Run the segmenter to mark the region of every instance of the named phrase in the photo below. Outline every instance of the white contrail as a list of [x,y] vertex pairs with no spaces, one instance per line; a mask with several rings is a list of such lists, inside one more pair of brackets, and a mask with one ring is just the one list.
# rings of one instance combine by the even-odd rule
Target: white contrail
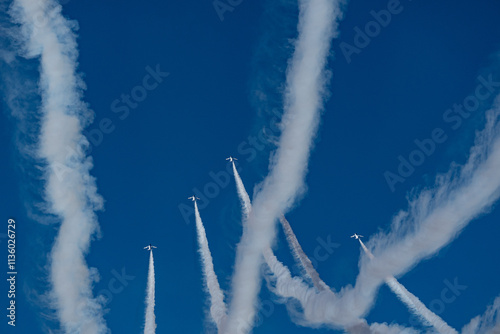
[[499,98],[497,98],[494,107],[486,113],[487,122],[484,130],[477,134],[475,146],[471,150],[468,161],[463,167],[453,165],[449,173],[438,177],[434,189],[422,191],[416,199],[410,201],[408,212],[403,212],[395,217],[391,231],[387,236],[382,234],[371,239],[368,246],[373,247],[375,258],[368,260],[368,256],[361,259],[359,273],[354,287],[348,286],[341,289],[337,294],[325,296],[306,289],[292,281],[287,286],[282,296],[295,298],[300,301],[304,315],[303,324],[314,326],[325,324],[347,328],[368,312],[374,301],[377,289],[385,282],[386,278],[403,273],[420,260],[433,254],[448,243],[472,220],[488,210],[500,195],[500,174],[497,169],[500,164],[500,128],[499,117],[500,113]]
[[[284,216],[280,216],[280,221],[293,255],[296,259],[297,263],[301,265],[305,273],[311,280],[314,286],[319,290],[330,289],[321,279],[312,264],[310,260],[305,253],[299,243],[289,223]],[[232,162],[233,170],[237,187],[237,191],[243,208],[243,219],[247,220],[251,210],[251,201],[238,172],[235,166],[234,162]]]
[[312,281],[313,285],[319,290],[325,290],[329,288],[324,281],[320,278],[319,274],[315,269],[310,260],[305,253],[299,243],[289,223],[284,216],[280,216],[280,222],[282,226],[292,253],[298,264],[300,264],[308,278]]
[[[437,315],[430,310],[414,295],[406,289],[403,285],[399,283],[395,277],[391,276],[386,277],[385,281],[388,286],[409,309],[414,314],[424,321],[425,325],[430,325],[435,328],[438,333],[445,334],[457,334],[458,332],[452,328],[443,320]],[[370,259],[373,260],[374,256],[367,248],[360,238],[357,238],[361,246]]]
[[203,275],[208,292],[210,296],[210,300],[211,304],[210,311],[211,318],[218,328],[218,332],[220,332],[226,318],[226,306],[224,302],[224,295],[221,289],[213,266],[213,262],[206,235],[205,229],[203,225],[196,201],[194,203],[197,232],[199,247],[199,252],[201,257],[203,270]]
[[372,294],[385,277],[399,275],[404,273],[421,260],[433,254],[453,240],[468,223],[487,211],[500,195],[500,174],[497,169],[500,164],[500,97],[497,97],[493,108],[486,112],[487,123],[484,130],[478,133],[476,137],[476,143],[471,150],[467,163],[463,166],[453,165],[448,174],[437,176],[435,188],[422,191],[418,196],[409,201],[409,209],[398,214],[393,221],[391,231],[387,234],[380,234],[371,239],[369,243],[376,260],[362,262],[357,280],[356,289],[365,293]]
[[312,141],[319,122],[319,116],[322,105],[326,82],[325,67],[330,48],[330,42],[337,29],[337,22],[341,14],[338,1],[326,0],[300,0],[299,5],[300,9],[298,29],[299,33],[293,57],[288,68],[284,112],[281,125],[282,131],[277,150],[273,156],[269,174],[255,198],[247,227],[237,248],[235,268],[232,283],[232,297],[228,317],[227,325],[224,329],[224,333],[236,334],[249,332],[253,324],[257,295],[260,288],[260,267],[263,251],[269,248],[275,234],[275,222],[283,213],[287,212],[303,188]]
[[[386,283],[410,309],[414,313],[431,324],[437,329],[439,333],[457,333],[436,315],[429,310],[413,295],[407,290],[393,277],[386,278]],[[283,290],[292,285],[296,287],[294,291],[301,291],[305,297],[309,289],[297,278],[292,278],[290,271],[276,257],[270,248],[266,248],[263,253],[265,261],[271,269],[271,274],[274,278],[277,284],[276,288],[281,296],[287,295]],[[319,291],[330,289],[320,278],[309,259],[303,251],[287,220],[282,216],[280,220],[287,236],[288,241],[297,261],[303,265],[304,269],[310,278],[316,277],[317,279],[315,286]],[[250,199],[233,161],[233,171],[235,176],[237,188],[244,212],[243,219],[246,220],[251,210],[251,204]],[[350,328],[349,333],[371,332],[376,333],[386,333],[390,332],[399,333],[400,327],[374,324],[370,326],[366,325],[362,326],[358,325],[354,328]],[[373,260],[373,256],[363,243],[361,239],[358,239],[362,247],[369,258]],[[303,263],[308,263],[312,269],[306,267]],[[329,297],[334,298],[333,292]]]
[[155,334],[156,330],[155,315],[154,311],[155,305],[155,275],[154,266],[153,251],[151,248],[150,253],[147,289],[146,305],[144,334]]
[[246,190],[239,174],[235,165],[234,161],[231,161],[232,165],[233,171],[235,178],[237,189],[238,196],[239,196],[243,211],[243,218],[245,221],[248,219],[251,209],[251,201],[249,196]]
[[38,157],[46,164],[45,177],[45,198],[48,204],[47,211],[60,219],[61,224],[51,253],[50,264],[51,299],[64,332],[86,334],[106,333],[107,329],[103,319],[101,303],[94,299],[91,286],[98,277],[96,269],[88,270],[84,255],[88,253],[91,238],[99,228],[94,211],[102,207],[102,199],[97,193],[94,177],[90,176],[93,161],[84,153],[88,142],[82,134],[82,130],[93,118],[82,99],[84,83],[76,72],[78,52],[74,29],[77,24],[64,18],[61,13],[61,6],[53,0],[15,0],[11,7],[10,13],[15,23],[19,24],[21,33],[18,38],[22,39],[23,55],[29,58],[36,58],[40,60],[40,90],[42,97],[42,119],[38,143]]
[[500,296],[495,298],[495,299],[492,305],[489,306],[484,314],[480,316],[477,316],[470,321],[466,326],[464,326],[461,332],[463,334],[500,334]]

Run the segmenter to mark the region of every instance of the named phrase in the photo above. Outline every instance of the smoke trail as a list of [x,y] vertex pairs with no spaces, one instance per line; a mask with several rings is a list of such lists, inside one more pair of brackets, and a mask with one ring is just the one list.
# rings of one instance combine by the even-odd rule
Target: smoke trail
[[153,251],[151,248],[150,252],[149,267],[148,276],[147,291],[146,304],[145,323],[144,334],[155,334],[156,328],[154,308],[155,306],[155,275],[154,266]]
[[481,316],[477,316],[470,321],[470,323],[463,327],[461,334],[500,334],[500,296],[496,297],[492,305],[488,306],[486,312]]
[[318,273],[315,269],[310,260],[305,253],[299,243],[289,223],[284,216],[280,217],[280,222],[282,226],[286,236],[288,243],[293,255],[296,260],[302,267],[305,273],[311,280],[314,286],[319,290],[325,290],[329,288],[324,281],[320,278]]
[[326,60],[330,47],[330,42],[335,33],[341,14],[338,1],[324,0],[303,0],[299,2],[300,9],[298,29],[299,33],[294,52],[287,74],[287,85],[281,135],[279,145],[272,161],[270,171],[253,203],[253,209],[249,216],[248,229],[244,231],[241,241],[238,245],[235,268],[232,284],[232,296],[227,325],[224,329],[224,333],[236,334],[250,331],[254,318],[257,294],[260,288],[259,270],[263,251],[269,247],[274,237],[275,220],[289,209],[295,200],[298,193],[302,191],[311,145],[318,123],[326,83],[325,70]]
[[231,161],[237,187],[237,191],[240,199],[243,210],[243,218],[245,221],[247,220],[251,210],[251,201],[242,181],[240,176],[236,168],[234,161]]
[[[411,293],[401,284],[393,276],[389,276],[384,280],[389,287],[408,308],[413,313],[416,315],[426,323],[434,327],[439,333],[446,334],[457,334],[458,332],[452,328],[438,316],[427,308],[416,296]],[[358,240],[365,252],[372,261],[374,258],[373,254],[369,251],[362,241],[359,237]]]
[[399,275],[410,269],[414,264],[436,252],[455,238],[468,223],[487,211],[500,195],[500,175],[497,170],[500,163],[500,97],[497,97],[493,108],[486,112],[486,124],[485,129],[476,135],[476,142],[470,153],[467,163],[463,166],[453,165],[448,174],[437,176],[435,188],[422,191],[418,196],[409,201],[409,210],[400,212],[394,219],[391,230],[388,234],[380,234],[371,239],[369,244],[376,258],[374,261],[366,261],[362,262],[356,284],[356,290],[365,294],[373,294],[377,287],[385,277]]
[[101,208],[103,200],[97,193],[95,181],[90,172],[93,160],[84,153],[88,143],[81,130],[92,120],[92,114],[82,100],[82,93],[85,87],[84,83],[76,72],[78,52],[74,30],[76,26],[75,22],[69,21],[62,16],[60,4],[52,0],[15,0],[10,9],[10,14],[14,23],[19,25],[21,33],[16,36],[23,48],[22,55],[27,58],[36,58],[40,60],[40,90],[42,98],[42,120],[38,144],[38,156],[45,164],[45,196],[47,203],[47,211],[60,219],[61,223],[50,257],[50,280],[52,288],[51,297],[63,330],[68,333],[106,333],[107,329],[102,314],[102,306],[92,295],[92,285],[97,276],[96,269],[89,270],[84,257],[89,250],[90,240],[98,228],[95,211]]
[[216,275],[214,270],[212,257],[209,248],[204,226],[203,225],[196,201],[194,201],[195,214],[200,256],[202,261],[203,269],[203,274],[205,282],[210,298],[211,303],[210,312],[211,318],[218,328],[218,332],[220,332],[226,317],[226,306],[224,302],[224,295],[221,289]]
[[497,97],[494,107],[486,113],[487,122],[484,130],[477,134],[475,146],[471,150],[467,163],[463,166],[452,165],[451,170],[445,175],[438,176],[434,189],[422,191],[419,196],[410,201],[410,210],[399,214],[394,220],[391,231],[387,236],[380,234],[370,241],[375,257],[368,261],[369,256],[361,259],[359,273],[354,287],[348,286],[343,288],[336,294],[325,297],[292,282],[288,282],[287,289],[283,291],[282,297],[292,297],[299,300],[304,311],[303,324],[313,326],[325,324],[347,328],[352,325],[369,310],[373,303],[377,289],[385,282],[386,278],[400,274],[425,257],[429,256],[451,241],[470,221],[486,211],[498,198],[500,191],[500,175],[497,170],[500,163],[500,97]]
[[[289,245],[296,260],[302,267],[307,276],[310,278],[314,286],[319,290],[330,289],[321,279],[307,256],[302,249],[289,223],[284,216],[280,216],[280,221],[285,233]],[[232,162],[233,170],[236,182],[238,195],[242,204],[244,220],[247,220],[251,210],[251,201],[238,172],[235,166],[234,162]],[[269,248],[268,252],[272,252]]]

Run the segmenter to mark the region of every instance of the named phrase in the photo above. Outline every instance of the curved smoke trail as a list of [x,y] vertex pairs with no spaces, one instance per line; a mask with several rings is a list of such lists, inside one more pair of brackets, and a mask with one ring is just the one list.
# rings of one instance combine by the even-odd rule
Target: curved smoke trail
[[238,245],[232,285],[232,297],[228,315],[228,320],[223,333],[237,334],[250,332],[253,325],[257,295],[260,288],[260,267],[263,251],[270,246],[275,234],[274,225],[277,219],[290,208],[299,192],[303,191],[303,184],[313,138],[319,122],[319,115],[322,105],[326,82],[325,68],[331,40],[336,33],[337,23],[341,15],[339,1],[323,0],[303,0],[299,2],[300,9],[298,29],[299,33],[294,52],[287,74],[287,85],[282,123],[282,132],[277,150],[272,161],[269,175],[264,181],[261,189],[255,197],[247,226]]
[[[317,294],[313,289],[307,289],[293,280],[284,280],[284,287],[278,291],[283,297],[295,298],[301,303],[303,314],[302,324],[314,326],[326,324],[348,328],[356,323],[371,307],[378,287],[385,282],[387,278],[408,269],[413,264],[436,251],[452,240],[470,221],[486,211],[500,196],[500,175],[497,170],[500,163],[500,97],[498,97],[494,107],[486,113],[487,119],[485,129],[477,134],[475,146],[471,150],[470,158],[462,168],[454,166],[448,174],[438,177],[436,187],[432,190],[424,190],[415,200],[411,201],[409,211],[402,213],[395,218],[391,232],[387,238],[382,234],[369,241],[377,252],[368,262],[366,258],[360,262],[360,272],[354,287],[347,286],[334,295]],[[471,323],[467,329],[480,328],[478,321]],[[494,328],[490,321],[486,320],[489,328]],[[456,330],[448,329],[451,334]],[[499,310],[493,306],[489,309]]]
[[61,6],[53,0],[15,0],[12,4],[10,11],[13,21],[19,25],[21,32],[18,36],[23,47],[22,54],[27,58],[36,58],[40,60],[40,90],[42,98],[42,120],[38,143],[38,156],[45,164],[45,187],[44,191],[49,213],[59,217],[61,224],[50,257],[50,275],[52,304],[63,329],[67,333],[79,333],[92,334],[108,332],[103,317],[101,303],[93,297],[92,286],[97,273],[86,266],[85,255],[89,251],[90,241],[98,228],[95,211],[101,208],[103,200],[97,193],[95,181],[90,172],[92,161],[84,152],[89,143],[82,133],[83,129],[92,120],[92,114],[81,99],[85,85],[76,71],[78,52],[74,29],[77,24],[64,18],[61,12]]
[[201,256],[203,271],[203,275],[210,298],[211,303],[210,312],[211,317],[220,332],[226,318],[226,306],[224,302],[224,295],[221,289],[216,275],[214,270],[212,256],[209,248],[204,226],[203,225],[196,201],[194,201],[195,214],[200,256]]
[[155,275],[153,254],[153,250],[151,248],[150,253],[147,289],[146,305],[144,334],[155,334],[156,328],[154,308],[155,308]]

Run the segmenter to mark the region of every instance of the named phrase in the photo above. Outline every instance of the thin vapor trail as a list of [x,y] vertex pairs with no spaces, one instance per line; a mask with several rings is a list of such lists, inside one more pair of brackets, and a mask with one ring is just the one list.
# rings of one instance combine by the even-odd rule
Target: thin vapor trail
[[224,302],[224,295],[221,289],[213,266],[213,262],[206,235],[205,229],[203,225],[196,201],[194,201],[196,224],[199,247],[199,252],[201,257],[203,270],[203,275],[206,287],[210,296],[211,305],[210,310],[210,314],[213,321],[216,325],[218,329],[218,332],[220,332],[226,318],[226,306]]
[[320,112],[322,108],[327,79],[325,69],[331,41],[336,32],[341,13],[339,1],[325,0],[300,0],[299,9],[298,37],[295,43],[295,50],[288,69],[281,137],[271,163],[270,171],[254,199],[247,226],[237,247],[235,268],[232,283],[232,297],[228,315],[228,320],[223,333],[230,334],[248,333],[253,326],[257,296],[260,286],[260,268],[263,252],[270,247],[275,234],[275,223],[282,214],[287,212],[296,200],[298,194],[304,191],[304,182],[310,150],[319,121]]
[[[426,307],[418,298],[406,289],[403,285],[399,283],[395,277],[390,276],[385,279],[385,281],[388,286],[409,309],[413,313],[423,320],[425,324],[430,325],[439,333],[444,334],[459,334],[456,330],[452,328],[443,320],[437,315]],[[370,259],[374,259],[373,255],[364,244],[361,239],[357,238],[364,251]]]
[[280,217],[280,222],[282,226],[287,239],[288,243],[293,255],[296,260],[302,267],[305,273],[311,280],[314,286],[319,290],[325,290],[329,289],[325,282],[320,278],[319,274],[315,269],[310,260],[305,253],[299,243],[289,223],[284,216]]
[[37,157],[44,165],[44,196],[47,203],[47,212],[59,218],[60,226],[50,256],[51,307],[55,308],[57,316],[65,333],[94,334],[108,332],[104,321],[101,302],[93,297],[92,286],[98,276],[95,269],[89,269],[84,258],[89,251],[91,237],[99,230],[95,212],[102,207],[103,199],[98,195],[94,178],[89,174],[93,162],[84,152],[89,143],[82,133],[84,127],[90,123],[92,115],[82,98],[85,86],[77,71],[77,63],[78,51],[75,33],[76,23],[63,17],[60,4],[52,0],[14,0],[9,11],[13,21],[21,30],[16,36],[22,48],[21,55],[27,58],[34,58],[40,60],[40,80],[39,87],[42,99],[40,132],[38,139]]
[[150,253],[147,289],[146,305],[144,334],[155,334],[156,330],[155,315],[154,311],[155,305],[155,275],[154,264],[153,251],[151,248]]

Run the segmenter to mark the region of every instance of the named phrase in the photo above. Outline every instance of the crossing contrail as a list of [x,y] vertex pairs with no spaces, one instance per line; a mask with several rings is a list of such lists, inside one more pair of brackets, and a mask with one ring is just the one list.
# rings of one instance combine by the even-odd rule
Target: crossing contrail
[[[321,279],[312,264],[310,260],[305,253],[299,243],[289,223],[284,216],[280,216],[280,222],[282,226],[291,250],[297,262],[303,269],[308,278],[310,278],[314,286],[319,290],[330,289]],[[251,202],[248,194],[240,176],[235,166],[234,160],[232,161],[233,171],[237,187],[237,191],[243,208],[243,219],[247,220],[250,213],[251,207]]]
[[75,23],[64,18],[61,12],[61,6],[54,0],[14,0],[9,13],[14,23],[20,25],[20,33],[16,36],[19,40],[22,48],[21,54],[27,58],[34,58],[40,61],[40,81],[39,88],[42,99],[40,133],[39,131],[37,157],[44,165],[44,195],[47,202],[47,212],[59,218],[60,226],[50,256],[51,306],[55,308],[57,316],[65,333],[83,333],[87,334],[108,333],[104,320],[101,303],[93,297],[92,287],[97,276],[96,269],[89,269],[84,256],[89,252],[90,242],[98,229],[95,211],[101,209],[104,201],[97,193],[95,180],[90,174],[92,160],[85,153],[88,142],[82,133],[93,117],[82,98],[85,86],[77,70],[78,51],[74,29]]
[[232,298],[228,313],[227,325],[222,333],[231,334],[249,333],[253,325],[258,292],[260,288],[260,267],[263,251],[269,248],[274,237],[276,220],[290,209],[299,194],[304,191],[304,182],[310,150],[319,121],[320,112],[322,108],[327,79],[325,68],[332,38],[336,33],[338,22],[341,16],[340,2],[328,0],[302,0],[298,2],[300,7],[298,30],[298,37],[295,43],[295,50],[288,69],[283,117],[281,125],[282,131],[277,150],[273,156],[269,173],[255,197],[247,226],[237,247],[235,268],[232,283]]
[[224,295],[221,289],[213,266],[213,262],[206,235],[205,229],[203,225],[196,201],[194,200],[195,215],[197,232],[199,247],[199,251],[202,262],[204,282],[210,296],[211,307],[210,308],[210,313],[212,320],[216,325],[219,333],[221,332],[226,316],[226,306],[224,302]]
[[150,254],[148,275],[147,292],[146,302],[145,323],[144,334],[155,334],[156,330],[155,315],[154,311],[155,305],[155,275],[153,253],[154,250],[150,249]]

